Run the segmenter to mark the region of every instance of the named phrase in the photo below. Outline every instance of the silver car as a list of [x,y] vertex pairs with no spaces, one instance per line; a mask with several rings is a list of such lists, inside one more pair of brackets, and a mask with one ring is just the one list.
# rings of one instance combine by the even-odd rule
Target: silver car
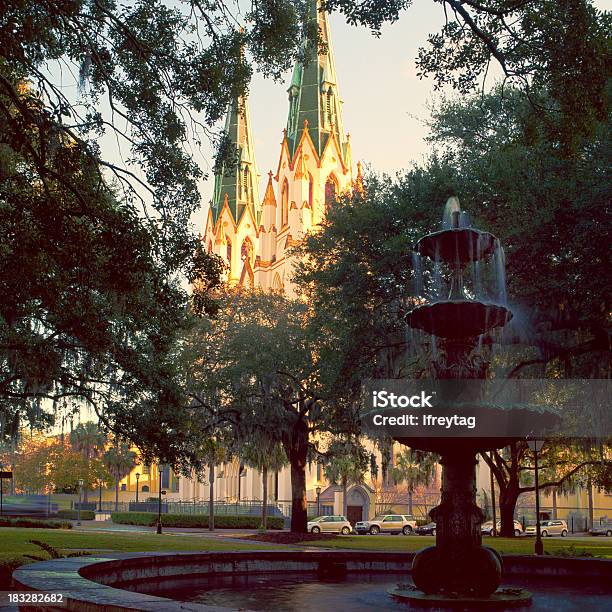
[[[482,535],[486,535],[493,536],[493,521],[487,521],[481,525],[481,531]],[[513,520],[514,530],[514,535],[519,536],[523,533],[523,525],[517,520]],[[499,535],[501,531],[501,520],[496,520],[496,533]]]
[[315,534],[323,532],[328,533],[339,533],[343,535],[348,535],[352,532],[352,527],[349,521],[344,516],[338,515],[330,515],[318,517],[308,522],[307,527],[308,531]]
[[367,533],[374,535],[381,533],[385,533],[411,535],[416,527],[416,521],[413,516],[405,515],[380,515],[368,521],[360,521],[355,524],[355,531],[360,535],[364,535]]
[[[565,520],[545,520],[540,522],[540,530],[542,538],[555,535],[560,535],[563,537],[567,536],[568,532],[567,524]],[[536,535],[536,525],[530,525],[525,530],[525,535]]]

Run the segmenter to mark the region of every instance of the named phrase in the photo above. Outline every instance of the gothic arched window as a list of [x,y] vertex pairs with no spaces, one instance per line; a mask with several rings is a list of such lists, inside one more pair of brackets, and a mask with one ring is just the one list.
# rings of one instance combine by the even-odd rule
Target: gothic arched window
[[231,267],[232,248],[232,244],[230,239],[226,236],[226,253],[227,262]]
[[288,224],[289,199],[289,187],[286,178],[283,183],[281,194],[281,228]]
[[278,273],[278,271],[273,278],[272,289],[275,291],[282,291],[283,287],[281,279]]
[[314,184],[312,174],[309,173],[308,177],[309,179],[308,199],[308,203],[311,210],[312,210],[313,206]]
[[242,244],[241,251],[241,257],[242,261],[249,259],[251,262],[253,253],[253,246],[252,242],[249,237],[246,237]]
[[332,175],[330,175],[327,180],[325,186],[325,210],[327,211],[335,202],[337,198],[337,183],[335,177]]

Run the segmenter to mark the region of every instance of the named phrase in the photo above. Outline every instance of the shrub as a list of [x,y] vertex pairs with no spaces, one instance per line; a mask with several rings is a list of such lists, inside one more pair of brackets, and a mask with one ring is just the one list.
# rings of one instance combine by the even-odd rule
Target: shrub
[[[208,528],[208,515],[198,514],[162,514],[162,525],[166,527],[185,527]],[[214,519],[215,528],[241,528],[258,529],[261,525],[261,517],[256,515],[251,516],[241,515],[216,515]],[[147,512],[112,512],[111,519],[115,523],[135,525],[154,526],[157,521],[157,513]],[[280,517],[268,517],[267,522],[269,529],[282,529],[284,525],[284,519]]]
[[[68,510],[59,510],[57,514],[58,518],[69,519],[74,520],[78,520],[78,510]],[[81,510],[80,515],[81,520],[95,520],[95,512],[91,510]]]
[[0,527],[13,527],[36,528],[63,529],[72,529],[72,524],[67,521],[43,519],[24,517],[0,517]]
[[4,558],[0,559],[0,590],[9,590],[12,586],[12,574],[14,570],[23,565],[31,562],[31,561],[22,557],[15,557],[11,558]]

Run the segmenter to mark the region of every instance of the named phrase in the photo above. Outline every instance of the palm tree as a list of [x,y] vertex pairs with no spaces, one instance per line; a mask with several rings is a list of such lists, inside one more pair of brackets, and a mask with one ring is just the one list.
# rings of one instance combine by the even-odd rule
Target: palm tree
[[217,439],[210,437],[203,442],[199,451],[199,455],[209,468],[209,530],[214,532],[214,491],[215,467],[229,458],[229,454],[225,445]]
[[128,443],[121,441],[116,437],[114,445],[105,452],[103,457],[103,461],[115,478],[115,512],[118,512],[119,488],[119,481],[128,474],[134,468],[137,463],[137,457],[136,452],[132,451]]
[[341,485],[343,494],[343,516],[347,516],[348,487],[352,484],[357,484],[363,482],[363,476],[370,466],[370,456],[365,450],[358,440],[348,437],[346,438],[339,438],[331,442],[327,450],[328,461],[324,468],[325,476],[331,483]]
[[98,424],[90,421],[84,423],[79,423],[70,433],[70,446],[76,451],[82,454],[86,468],[86,475],[83,494],[83,502],[87,504],[88,498],[88,489],[91,484],[89,480],[91,460],[100,457],[104,451],[105,446],[107,442],[107,437]]
[[435,478],[438,459],[437,455],[407,448],[396,457],[395,463],[392,469],[392,477],[395,483],[406,482],[408,490],[408,514],[413,515],[413,494],[417,487],[422,485],[427,486],[431,484]]
[[239,450],[239,455],[245,464],[261,472],[262,476],[262,519],[261,528],[267,530],[268,481],[268,473],[271,471],[275,472],[280,470],[288,464],[288,460],[281,444],[277,442],[272,441],[269,436],[263,435],[260,439],[254,440],[253,439],[241,446]]

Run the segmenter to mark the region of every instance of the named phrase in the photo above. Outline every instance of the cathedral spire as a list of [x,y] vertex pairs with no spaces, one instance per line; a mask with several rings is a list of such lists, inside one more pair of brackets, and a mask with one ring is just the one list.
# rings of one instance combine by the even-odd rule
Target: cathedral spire
[[213,199],[211,205],[214,221],[216,222],[226,202],[237,225],[247,208],[251,210],[253,217],[257,219],[260,209],[258,184],[259,180],[255,158],[247,97],[240,97],[231,102],[228,108],[224,132],[231,144],[231,150],[236,152],[236,164],[224,164],[215,176]]
[[325,50],[317,47],[317,41],[312,34],[303,38],[306,62],[299,62],[294,69],[291,84],[288,90],[290,106],[287,128],[287,141],[292,159],[301,137],[305,119],[311,136],[319,157],[323,152],[328,140],[334,133],[344,158],[346,146],[346,140],[343,129],[341,102],[338,93],[336,71],[327,14],[320,10],[320,0],[308,0],[307,20],[311,27],[316,24]]

